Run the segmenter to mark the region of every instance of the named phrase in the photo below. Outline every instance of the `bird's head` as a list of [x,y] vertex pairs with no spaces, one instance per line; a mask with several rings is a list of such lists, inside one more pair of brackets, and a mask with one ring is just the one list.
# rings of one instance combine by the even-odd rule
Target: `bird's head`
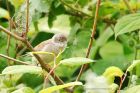
[[63,34],[57,34],[53,36],[53,40],[55,43],[66,44],[67,42],[67,37]]

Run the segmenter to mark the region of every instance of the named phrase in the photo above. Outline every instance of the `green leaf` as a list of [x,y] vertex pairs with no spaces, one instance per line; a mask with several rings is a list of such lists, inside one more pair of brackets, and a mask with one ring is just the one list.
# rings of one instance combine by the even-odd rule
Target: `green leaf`
[[26,0],[9,0],[9,1],[15,8],[19,8],[24,2]]
[[99,51],[100,54],[102,58],[110,58],[116,56],[125,54],[123,52],[123,47],[119,42],[115,41],[111,41],[107,43],[102,47],[101,48]]
[[[99,75],[102,75],[107,68],[111,66],[115,66],[120,68],[121,69],[125,71],[128,66],[128,64],[131,64],[131,60],[132,61],[134,56],[132,55],[125,55],[127,56],[122,55],[124,56],[120,55],[118,56],[106,59],[103,59],[97,60],[96,64],[92,64],[94,65],[90,64],[93,66],[91,66],[94,72]],[[132,56],[131,57],[131,58],[128,57]]]
[[123,75],[123,71],[119,68],[114,66],[110,66],[112,67],[108,67],[103,74],[103,76],[107,77],[110,76],[117,76],[121,77]]
[[136,29],[140,29],[140,13],[134,13],[136,14],[131,14],[124,16],[118,20],[117,24],[116,24],[114,29],[115,31],[115,37],[117,37],[119,35],[133,31],[138,30]]
[[68,45],[69,45],[67,49],[66,47],[66,52],[65,50],[63,56],[66,58],[77,57],[81,56],[82,57],[86,56],[86,50],[88,46],[88,44],[90,37],[90,33],[91,35],[90,29],[79,29],[81,28],[80,24],[76,23],[72,28],[69,35],[68,40]]
[[63,85],[54,86],[46,89],[41,90],[39,93],[53,93],[55,91],[68,87],[78,85],[84,85],[80,82],[70,82],[72,83],[68,83]]
[[[88,46],[89,40],[90,40],[90,36],[91,34],[90,29],[83,29],[79,32],[78,33],[75,39],[75,42],[74,42],[77,47],[80,48],[84,49],[85,47],[85,50]],[[76,50],[76,52],[77,52],[77,51]]]
[[[56,20],[53,21],[53,25],[50,29],[49,27],[47,21],[48,23],[48,18],[46,17],[41,18],[38,22],[39,31],[45,31],[53,33],[61,33],[68,34],[71,28],[70,25],[70,21],[69,18],[71,17],[65,14],[63,14],[56,17]],[[64,20],[63,24],[62,21],[62,20]]]
[[93,58],[94,59],[96,54],[97,54],[99,48],[106,44],[106,43],[109,39],[112,35],[113,36],[114,33],[113,30],[109,27],[104,31],[103,32],[96,41],[95,45],[92,47],[90,58]]
[[11,93],[35,93],[34,90],[28,87],[24,87],[22,88],[21,88]]
[[[60,4],[60,2],[58,2],[58,5],[56,3],[57,3],[57,2],[52,3],[52,5],[51,5],[51,10],[55,10],[55,11],[50,11],[48,15],[48,25],[51,28],[53,26],[53,23],[55,21],[58,15],[60,15],[65,13],[65,9],[63,5],[59,5]],[[55,4],[56,4],[56,5]],[[57,6],[56,6],[57,5]]]
[[34,66],[22,65],[15,65],[13,66],[9,66],[5,68],[2,72],[3,75],[11,74],[15,74],[28,73],[38,73],[38,74],[42,73],[42,71],[41,67]]
[[76,36],[77,31],[81,28],[81,27],[79,23],[75,23],[74,26],[73,25],[70,31],[68,39],[68,43],[73,43],[74,40]]
[[114,33],[110,27],[108,27],[100,36],[97,40],[96,43],[96,45],[100,47],[106,43],[107,41]]
[[122,77],[124,73],[123,72],[120,68],[113,66],[109,67],[108,67],[103,74],[103,76],[107,78],[108,82],[109,84],[110,82],[110,84],[114,82],[114,80],[115,76]]
[[60,65],[61,64],[68,66],[72,66],[71,67],[73,66],[77,66],[89,63],[94,62],[95,62],[95,60],[87,59],[89,58],[77,57],[72,57],[74,58],[65,59],[60,61]]
[[[139,78],[140,77],[140,63],[136,65],[136,74]],[[139,62],[140,62],[140,61],[139,60]]]
[[134,68],[138,65],[140,64],[140,60],[134,60],[132,64],[127,68],[127,71],[132,71],[133,69]]
[[68,67],[64,65],[61,65],[57,67],[55,71],[55,72],[59,77],[71,79],[71,77],[72,77],[74,72],[79,68],[77,67]]
[[0,13],[1,11],[0,16],[0,18],[4,18],[9,19],[10,16],[9,15],[8,11],[2,8],[0,8]]

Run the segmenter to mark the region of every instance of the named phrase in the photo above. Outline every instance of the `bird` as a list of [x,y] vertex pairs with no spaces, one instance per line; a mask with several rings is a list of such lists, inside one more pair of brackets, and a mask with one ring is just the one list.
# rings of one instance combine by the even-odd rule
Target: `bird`
[[[54,60],[60,52],[63,52],[67,45],[67,38],[64,34],[60,33],[59,34],[55,34],[51,39],[46,40],[42,42],[36,46],[34,48],[35,51],[40,52],[45,52],[48,54],[40,54],[42,53],[38,54],[37,54],[45,63],[49,63],[53,61],[54,61]],[[53,54],[55,55],[52,55]]]

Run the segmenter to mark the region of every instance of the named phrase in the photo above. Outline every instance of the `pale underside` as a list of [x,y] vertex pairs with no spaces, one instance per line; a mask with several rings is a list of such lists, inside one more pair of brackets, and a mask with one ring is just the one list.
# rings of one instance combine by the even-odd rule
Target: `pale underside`
[[58,52],[64,51],[62,50],[66,47],[65,46],[64,44],[63,46],[59,44],[52,41],[52,39],[51,39],[44,41],[38,45],[34,48],[36,52],[37,50],[39,53],[39,51],[52,53],[55,55],[49,54],[37,54],[46,62],[44,63],[48,63],[54,61],[54,58],[60,53]]

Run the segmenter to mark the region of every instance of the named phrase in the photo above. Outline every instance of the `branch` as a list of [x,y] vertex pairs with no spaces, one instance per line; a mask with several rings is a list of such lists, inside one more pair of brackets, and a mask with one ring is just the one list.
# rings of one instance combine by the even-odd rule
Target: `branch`
[[[98,13],[100,5],[101,0],[98,0],[96,6],[95,16],[94,21],[93,28],[91,36],[88,47],[86,55],[86,58],[90,57],[89,56],[92,45],[95,33],[96,33],[96,29],[97,21]],[[86,65],[82,65],[82,66],[79,73],[77,78],[76,79],[77,82],[79,80],[81,76],[83,71],[84,71],[88,64],[84,64]]]
[[5,55],[1,54],[0,53],[0,57],[2,57],[15,62],[25,65],[31,65],[29,63],[18,60]]
[[23,38],[17,35],[12,33],[8,30],[0,25],[0,29],[7,34],[13,37],[18,40],[19,40],[23,42],[25,41]]
[[61,3],[73,10],[79,13],[89,17],[93,17],[93,16],[86,13],[73,7],[65,2],[66,1],[60,0],[59,0]]

